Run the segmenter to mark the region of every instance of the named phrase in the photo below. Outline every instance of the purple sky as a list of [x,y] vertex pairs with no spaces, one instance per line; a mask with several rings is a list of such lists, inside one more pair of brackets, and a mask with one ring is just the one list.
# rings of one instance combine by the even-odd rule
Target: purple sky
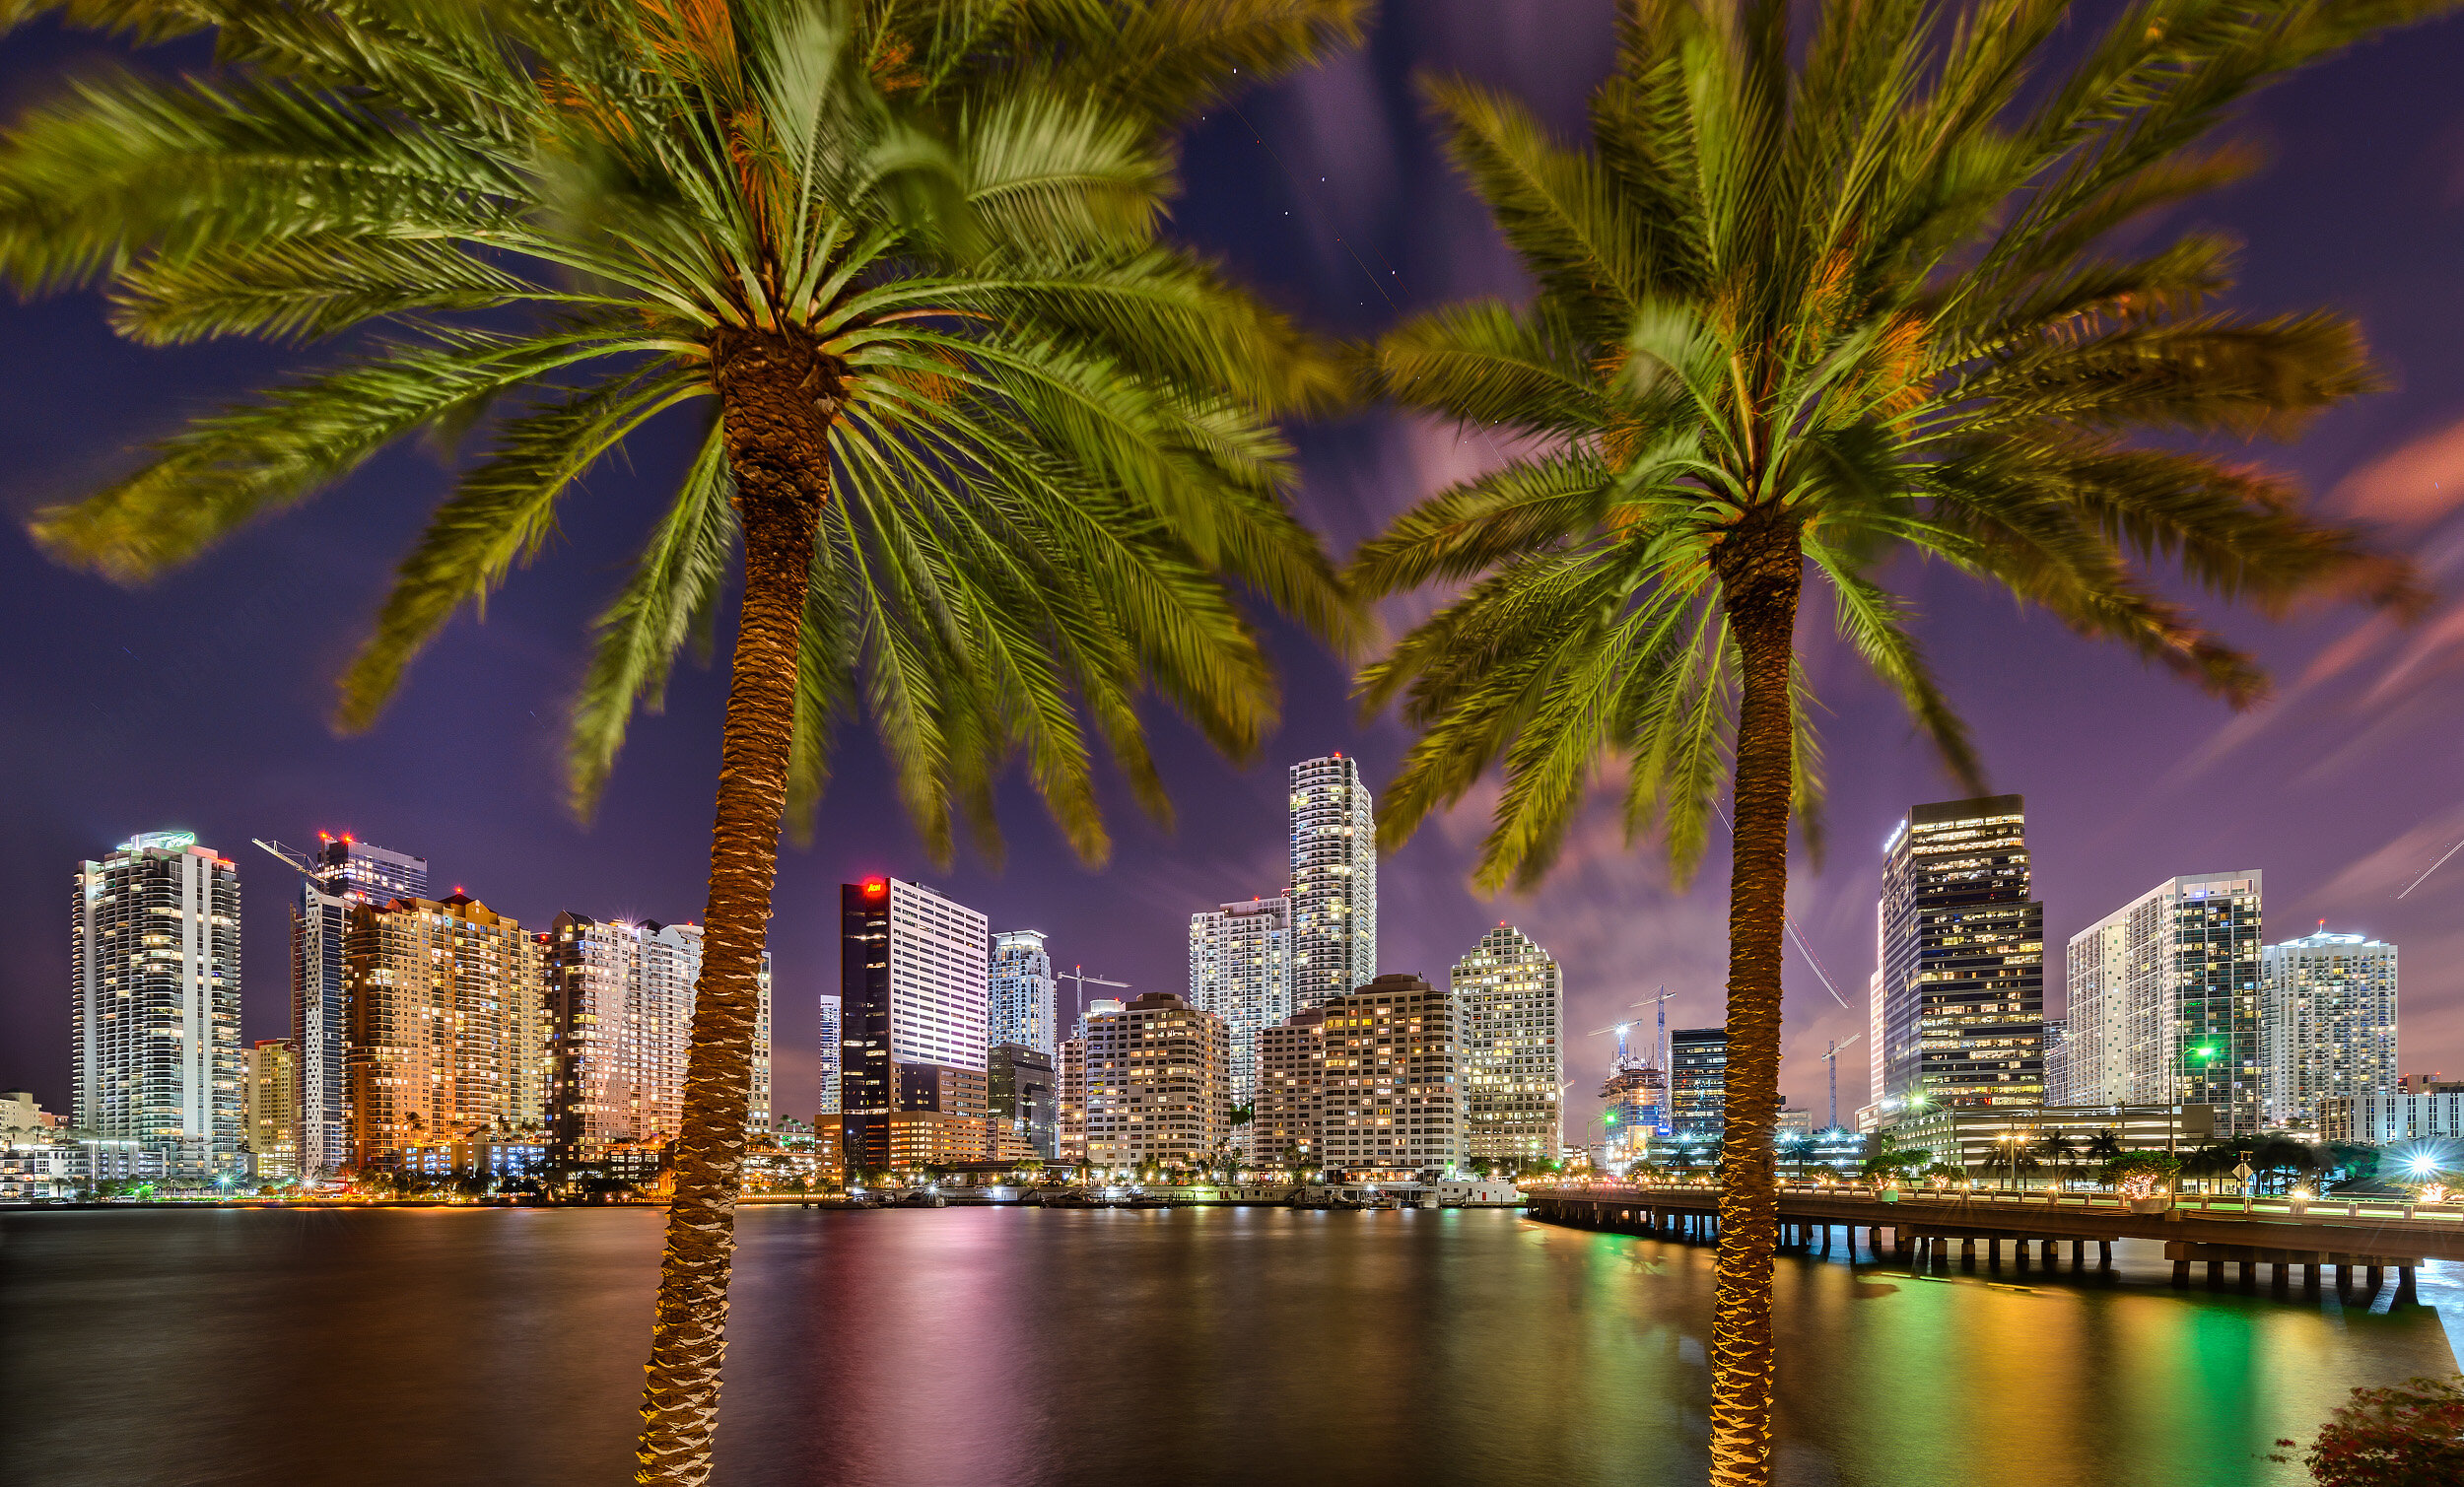
[[[721,693],[719,675],[686,671],[664,715],[640,723],[597,823],[584,830],[561,808],[560,718],[583,658],[582,639],[678,467],[679,444],[653,437],[563,507],[564,539],[500,596],[483,626],[465,617],[427,654],[375,733],[343,741],[325,726],[333,679],[445,478],[432,455],[407,449],[153,587],[129,593],[50,565],[22,536],[23,513],[106,476],[180,413],[317,356],[224,345],[152,352],[113,341],[92,297],[0,309],[14,379],[1,407],[0,616],[19,641],[0,655],[0,1081],[66,1108],[70,876],[77,862],[143,829],[187,828],[240,862],[245,887],[246,1033],[287,1031],[286,873],[247,843],[340,831],[430,857],[438,881],[541,926],[559,910],[678,919],[700,916]],[[2271,940],[2327,922],[2403,946],[2403,1068],[2464,1069],[2464,856],[2398,903],[2398,891],[2464,835],[2464,606],[2450,597],[2410,633],[2338,612],[2228,627],[2278,670],[2278,700],[2242,717],[1938,571],[1904,571],[1936,658],[1981,740],[1996,788],[2025,792],[2056,1004],[2067,936],[2171,874],[2262,868]],[[2339,507],[2375,519],[2452,591],[2464,551],[2464,300],[2454,284],[2464,221],[2464,23],[2446,22],[2362,50],[2266,96],[2246,125],[2274,156],[2263,174],[2181,218],[2236,231],[2248,243],[2238,304],[2267,311],[2326,304],[2360,315],[2398,388],[2327,419],[2280,458]],[[1432,150],[1409,81],[1418,69],[1459,69],[1520,91],[1568,128],[1608,57],[1608,1],[1397,0],[1366,51],[1206,119],[1191,142],[1180,228],[1325,329],[1357,336],[1451,297],[1518,291],[1512,261]],[[1148,990],[1185,990],[1187,914],[1283,885],[1282,767],[1333,748],[1358,754],[1381,785],[1406,739],[1393,721],[1357,722],[1337,664],[1286,632],[1287,719],[1257,769],[1235,773],[1168,717],[1156,723],[1181,824],[1168,836],[1118,805],[1116,859],[1100,874],[1076,867],[1023,786],[1007,790],[1008,868],[933,874],[891,799],[869,735],[847,733],[814,848],[785,856],[777,898],[779,1110],[812,1109],[814,993],[836,983],[835,884],[865,871],[924,877],[1006,926],[1049,930],[1056,958]],[[1581,1036],[1665,982],[1679,1026],[1720,1019],[1725,858],[1680,897],[1649,853],[1625,853],[1605,811],[1583,828],[1551,886],[1530,899],[1480,903],[1463,885],[1482,822],[1472,802],[1382,867],[1382,964],[1435,978],[1499,919],[1523,925],[1565,965],[1575,1116],[1589,1115],[1608,1040]],[[1951,793],[1897,713],[1821,632],[1818,605],[1807,628],[1832,772],[1830,855],[1797,867],[1792,909],[1850,1006],[1837,1005],[1792,950],[1784,1088],[1820,1112],[1824,1040],[1863,1031],[1881,842],[1910,803]],[[1304,510],[1343,552],[1416,496],[1489,457],[1482,440],[1377,413],[1307,432]],[[103,47],[42,30],[0,41],[0,110],[12,115]],[[1862,1044],[1842,1057],[1842,1114],[1865,1098]]]

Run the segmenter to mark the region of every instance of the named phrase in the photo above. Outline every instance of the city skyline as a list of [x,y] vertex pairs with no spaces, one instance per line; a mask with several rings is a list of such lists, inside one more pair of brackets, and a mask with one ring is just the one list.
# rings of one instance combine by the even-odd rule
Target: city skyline
[[[148,829],[188,828],[242,860],[248,961],[241,1031],[248,1041],[291,1034],[283,944],[293,893],[245,844],[308,824],[413,849],[528,924],[580,904],[627,916],[701,916],[711,814],[702,781],[715,767],[723,670],[678,672],[663,714],[641,719],[592,826],[566,810],[563,732],[586,633],[685,442],[650,432],[626,470],[594,478],[592,505],[488,611],[450,626],[372,733],[340,740],[328,728],[333,679],[446,477],[422,453],[387,454],[330,498],[259,525],[192,570],[129,590],[49,564],[19,533],[0,543],[0,612],[49,642],[0,656],[0,743],[19,767],[0,798],[0,932],[23,951],[0,968],[0,1076],[68,1108],[64,866]],[[2415,631],[2339,611],[2228,628],[2277,672],[2278,700],[2241,716],[2122,655],[2104,652],[1938,570],[1907,575],[1935,669],[1973,727],[1992,785],[2030,797],[2029,850],[2054,946],[2167,874],[2247,862],[2268,872],[2271,943],[2317,921],[2405,946],[2408,1068],[2464,1069],[2464,858],[2396,897],[2464,835],[2464,766],[2445,729],[2464,703],[2464,607],[2453,597]],[[2275,154],[2257,177],[2199,203],[2198,220],[2245,239],[2238,304],[2288,309],[2330,298],[2361,316],[2399,387],[2327,416],[2280,458],[2337,510],[2382,522],[2450,587],[2464,568],[2464,303],[2438,293],[2464,204],[2457,144],[2414,110],[2445,90],[2464,33],[2452,24],[2360,50],[2260,97],[2249,127]],[[1425,135],[1411,74],[1458,68],[1525,94],[1554,126],[1571,130],[1609,51],[1607,0],[1571,0],[1542,24],[1457,0],[1385,18],[1366,48],[1198,124],[1177,228],[1329,330],[1353,336],[1465,294],[1521,294],[1513,264]],[[1283,722],[1247,769],[1221,765],[1185,729],[1158,732],[1158,767],[1179,814],[1172,834],[1146,823],[1118,779],[1104,778],[1115,856],[1101,875],[1079,869],[1014,777],[1001,785],[1009,863],[931,865],[871,744],[849,738],[808,848],[785,849],[771,943],[779,962],[784,1112],[811,1110],[815,997],[835,976],[837,884],[880,872],[926,879],[1004,923],[1042,926],[1057,959],[1145,989],[1183,990],[1192,911],[1285,881],[1287,846],[1257,824],[1280,817],[1292,761],[1342,751],[1383,785],[1405,742],[1393,718],[1357,719],[1346,667],[1286,628],[1268,627],[1284,675]],[[1465,889],[1487,788],[1381,862],[1381,968],[1441,976],[1478,927],[1509,917],[1567,966],[1569,1026],[1600,1027],[1665,980],[1675,1026],[1716,1022],[1724,983],[1725,835],[1687,892],[1622,841],[1611,801],[1583,817],[1545,892],[1485,902]],[[1805,665],[1826,703],[1828,854],[1796,857],[1790,911],[1846,1006],[1790,946],[1782,1088],[1794,1104],[1822,1109],[1824,1041],[1863,1033],[1882,840],[1911,804],[1958,793],[1909,737],[1905,720],[1809,609]],[[249,347],[140,348],[112,339],[90,298],[0,305],[0,322],[50,369],[0,415],[18,460],[0,480],[11,512],[68,494],[192,406],[289,360]],[[1425,487],[1492,462],[1485,440],[1380,411],[1295,431],[1307,471],[1299,507],[1342,554]],[[20,78],[52,78],[91,43],[36,29],[12,37]],[[1568,1125],[1591,1115],[1604,1060],[1573,1049]],[[1864,1103],[1866,1041],[1842,1053],[1843,1108]],[[1374,291],[1345,243],[1384,273]],[[212,746],[161,747],[192,729]]]

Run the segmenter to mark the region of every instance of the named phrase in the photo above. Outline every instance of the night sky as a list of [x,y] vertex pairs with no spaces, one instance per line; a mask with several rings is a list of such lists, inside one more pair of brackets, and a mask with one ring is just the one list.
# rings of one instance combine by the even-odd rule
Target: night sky
[[[321,356],[237,344],[150,351],[113,340],[92,296],[0,309],[12,388],[0,405],[0,621],[14,640],[0,657],[0,1083],[67,1108],[70,879],[77,863],[145,829],[187,829],[240,863],[245,894],[245,1034],[288,1032],[287,873],[248,840],[305,841],[324,829],[429,856],[438,892],[458,887],[539,928],[559,911],[682,920],[701,916],[724,671],[684,671],[663,716],[641,720],[596,823],[579,826],[562,806],[561,719],[584,659],[583,636],[680,467],[678,431],[645,440],[564,505],[562,539],[495,600],[483,625],[465,614],[416,666],[398,703],[370,735],[342,740],[327,727],[333,680],[446,478],[437,455],[407,447],[156,585],[130,592],[51,565],[23,536],[28,510],[86,491],[187,411]],[[2403,1069],[2464,1068],[2464,854],[2398,903],[2397,893],[2464,835],[2464,22],[2448,21],[2362,49],[2264,96],[2244,126],[2273,156],[2263,173],[2165,224],[2224,227],[2247,243],[2237,304],[2269,311],[2328,305],[2360,316],[2397,387],[2322,421],[2295,447],[2253,451],[2298,471],[2332,507],[2378,522],[2447,592],[2427,622],[2407,632],[2345,612],[2227,623],[2279,675],[2276,701],[2243,716],[1935,568],[1893,574],[1922,606],[1932,653],[1980,737],[1995,788],[2025,793],[2055,1008],[2062,943],[2075,931],[2172,874],[2263,869],[2271,941],[2328,924],[2401,945]],[[1411,78],[1454,69],[1517,90],[1569,130],[1608,56],[1610,0],[1397,0],[1363,51],[1211,115],[1191,136],[1177,228],[1327,332],[1365,337],[1406,312],[1472,294],[1520,293],[1513,261],[1433,149]],[[1117,853],[1106,871],[1078,867],[1022,783],[1004,791],[1009,862],[934,873],[897,808],[869,734],[846,732],[813,848],[785,854],[776,901],[777,1109],[809,1115],[814,1082],[813,994],[836,986],[835,884],[870,871],[924,879],[1009,927],[1046,929],[1056,959],[1147,990],[1185,991],[1187,915],[1284,885],[1283,767],[1332,749],[1359,755],[1382,786],[1406,740],[1393,719],[1358,720],[1341,665],[1292,631],[1277,632],[1286,718],[1254,768],[1236,772],[1157,709],[1158,742],[1180,824],[1161,832],[1114,793]],[[1574,1118],[1591,1114],[1609,1040],[1583,1036],[1663,983],[1680,1027],[1720,1020],[1726,858],[1716,849],[1694,889],[1677,896],[1649,852],[1626,853],[1604,802],[1542,893],[1483,904],[1464,884],[1483,820],[1475,799],[1381,867],[1381,962],[1434,979],[1500,919],[1522,925],[1564,964]],[[1798,861],[1791,906],[1847,1007],[1791,949],[1784,1089],[1821,1114],[1823,1040],[1863,1032],[1882,841],[1910,803],[1953,794],[1891,705],[1828,637],[1812,602],[1806,651],[1823,702],[1832,785],[1827,859]],[[1341,554],[1419,494],[1493,457],[1481,438],[1378,412],[1304,431],[1303,509]],[[39,28],[0,41],[0,110],[11,116],[108,46]],[[1862,1043],[1841,1058],[1842,1115],[1865,1098]]]

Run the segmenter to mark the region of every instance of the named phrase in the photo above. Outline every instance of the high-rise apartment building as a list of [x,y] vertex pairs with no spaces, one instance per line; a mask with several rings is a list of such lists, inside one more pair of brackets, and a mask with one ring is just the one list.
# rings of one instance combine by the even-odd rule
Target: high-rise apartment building
[[1556,1159],[1562,1143],[1560,1093],[1564,1081],[1561,1033],[1562,985],[1560,968],[1543,949],[1518,929],[1501,923],[1451,969],[1449,983],[1461,1018],[1469,1160],[1516,1164]]
[[1018,1139],[1035,1156],[1049,1161],[1058,1157],[1058,1080],[1053,1057],[1044,1051],[1014,1044],[997,1044],[989,1051],[987,1085],[990,1115],[996,1123]]
[[1248,1155],[1254,1164],[1307,1168],[1319,1165],[1325,1070],[1325,1009],[1321,1007],[1298,1010],[1282,1023],[1260,1031],[1257,1048],[1257,1078],[1252,1120],[1248,1127]]
[[987,917],[921,885],[878,877],[842,887],[842,1119],[846,1127],[846,1157],[851,1167],[870,1170],[890,1166],[888,1115],[897,1107],[897,1063],[940,1064],[982,1072],[987,1064],[989,937]]
[[309,873],[327,892],[351,896],[359,901],[382,904],[397,898],[414,899],[428,896],[430,866],[425,858],[360,842],[349,832],[337,837],[320,831],[318,846],[310,857]]
[[1257,1080],[1257,1043],[1260,1030],[1279,1024],[1292,1013],[1293,999],[1290,954],[1292,905],[1289,899],[1279,896],[1230,904],[1192,915],[1190,931],[1190,980],[1192,1003],[1224,1019],[1230,1040],[1232,1101],[1237,1107],[1252,1104]]
[[2081,1105],[2207,1105],[2214,1108],[2219,1136],[2254,1135],[2262,1126],[2263,1072],[2260,1040],[2263,883],[2258,870],[2170,878],[2070,938],[2066,955],[2069,995],[2066,1048],[2071,1103]]
[[352,907],[426,897],[429,873],[427,859],[358,841],[353,834],[320,833],[314,849],[299,851],[274,844],[259,844],[303,877],[291,911],[292,1040],[297,1048],[299,1175],[310,1180],[347,1169],[353,1158],[345,1096],[348,989],[346,945]]
[[1058,1046],[1058,989],[1043,931],[1017,930],[993,934],[988,977],[988,1045],[1010,1044],[1032,1048],[1050,1057]]
[[841,1111],[842,1043],[844,1038],[841,996],[823,993],[818,999],[818,1088],[816,1127],[836,1123],[834,1118]]
[[1372,793],[1361,777],[1357,760],[1335,754],[1290,766],[1290,952],[1293,1006],[1315,1006],[1376,978],[1377,854]]
[[1086,1059],[1087,1038],[1083,1032],[1065,1041],[1061,1049],[1056,1143],[1059,1161],[1064,1166],[1075,1166],[1087,1160],[1086,1122],[1088,1088]]
[[255,1040],[246,1054],[243,1119],[253,1176],[261,1180],[288,1180],[299,1176],[297,1102],[299,1087],[296,1047],[291,1039]]
[[1409,1176],[1433,1170],[1443,1174],[1460,1168],[1464,1161],[1462,1058],[1455,999],[1414,975],[1389,974],[1322,1002],[1324,1049],[1320,1127],[1324,1166],[1358,1176]]
[[442,900],[402,899],[352,907],[347,942],[348,1006],[346,1071],[353,1163],[364,1170],[392,1170],[408,1146],[468,1138],[481,1132],[544,1127],[554,1076],[544,993],[544,947],[517,922],[462,893]]
[[1725,1131],[1725,1070],[1728,1053],[1728,1037],[1725,1027],[1672,1030],[1670,1034],[1670,1092],[1671,1123],[1675,1137],[1681,1141],[1718,1143]]
[[2397,946],[2362,935],[2327,933],[2323,925],[2311,935],[2263,948],[2260,1043],[2264,1070],[2263,1116],[2270,1125],[2315,1122],[2321,1101],[2377,1094],[2397,1088]]
[[242,1154],[245,1060],[240,1045],[240,898],[237,866],[183,832],[140,833],[102,859],[84,861],[75,875],[72,907],[74,1127],[101,1140],[134,1140],[162,1171],[189,1181],[235,1172]]
[[[554,1062],[552,1124],[560,1158],[598,1163],[616,1143],[671,1141],[681,1130],[693,1016],[704,960],[704,931],[700,925],[600,919],[568,912],[559,914],[542,940],[546,959],[546,1009]],[[770,964],[766,951],[757,975],[757,999],[746,1128],[760,1134],[770,1130]]]
[[2030,860],[2024,838],[2024,797],[2004,795],[1916,805],[1887,841],[1881,904],[1880,985],[1879,1105],[1920,1097],[1929,1103],[2037,1105],[2043,1101],[2043,909],[2030,895]]
[[1229,1040],[1223,1020],[1171,993],[1146,993],[1129,1000],[1120,1012],[1090,1017],[1084,1048],[1084,1111],[1086,1158],[1099,1168],[1155,1165],[1186,1169],[1201,1168],[1228,1145],[1230,1135]]

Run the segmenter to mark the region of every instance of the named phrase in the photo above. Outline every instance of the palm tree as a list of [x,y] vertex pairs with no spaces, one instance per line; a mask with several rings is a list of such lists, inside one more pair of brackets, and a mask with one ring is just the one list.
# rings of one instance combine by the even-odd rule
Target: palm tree
[[2120,229],[2250,169],[2248,152],[2202,143],[2255,88],[2375,27],[2440,8],[2441,0],[2322,7],[2292,0],[2141,0],[2074,53],[2063,0],[1833,0],[1799,45],[1787,4],[1627,0],[1612,71],[1591,101],[1589,148],[1565,144],[1516,101],[1463,80],[1428,87],[1453,158],[1537,286],[1528,304],[1483,301],[1419,315],[1383,338],[1371,360],[1388,395],[1480,433],[1502,467],[1427,497],[1355,555],[1350,574],[1370,596],[1443,583],[1453,598],[1361,676],[1367,706],[1397,703],[1419,734],[1381,805],[1381,838],[1391,850],[1503,762],[1504,782],[1473,879],[1486,892],[1543,880],[1598,770],[1621,773],[1627,840],[1657,832],[1681,885],[1701,862],[1721,785],[1733,784],[1725,1186],[1714,1343],[1713,1479],[1763,1483],[1771,1451],[1769,1290],[1783,919],[1792,820],[1815,843],[1821,779],[1795,640],[1808,564],[1829,591],[1841,636],[1904,704],[1963,788],[1984,789],[1976,753],[1912,636],[1894,555],[1936,559],[2243,706],[2262,693],[2262,671],[2156,590],[2163,575],[2271,614],[2313,596],[2417,606],[2410,570],[2303,513],[2288,481],[2202,451],[2198,436],[2279,434],[2377,382],[2355,328],[2326,313],[2260,319],[2208,307],[2228,286],[2229,243],[2195,233],[2144,252],[2102,247]]
[[134,581],[191,558],[246,521],[328,488],[392,441],[490,425],[489,447],[437,511],[341,684],[340,724],[370,726],[426,642],[553,535],[564,496],[650,421],[689,402],[706,410],[699,447],[599,632],[573,718],[573,797],[588,812],[638,706],[657,709],[677,650],[712,630],[739,540],[745,576],[724,725],[701,977],[638,1458],[641,1481],[702,1482],[709,1474],[747,1101],[750,1026],[783,818],[807,831],[841,714],[867,710],[929,851],[947,860],[957,819],[994,856],[993,780],[1014,755],[1075,849],[1094,862],[1108,850],[1093,780],[1100,749],[1150,812],[1169,811],[1136,706],[1150,686],[1219,748],[1244,757],[1273,719],[1274,679],[1230,583],[1243,584],[1340,643],[1354,622],[1327,562],[1284,505],[1289,456],[1268,420],[1328,400],[1342,379],[1301,335],[1156,232],[1173,174],[1169,130],[1234,80],[1281,72],[1355,33],[1362,0],[915,0],[895,5],[837,0],[365,0],[306,9],[247,0],[69,0],[67,18],[154,39],[210,29],[223,63],[212,81],[104,76],[28,113],[0,143],[0,275],[28,292],[107,285],[116,328],[148,343],[352,336],[334,364],[188,424],[126,478],[36,519],[37,536],[62,558]]
[[2036,1146],[2036,1154],[2044,1165],[2057,1169],[2057,1182],[2067,1182],[2078,1148],[2076,1141],[2064,1130],[2057,1128],[2040,1136]]

